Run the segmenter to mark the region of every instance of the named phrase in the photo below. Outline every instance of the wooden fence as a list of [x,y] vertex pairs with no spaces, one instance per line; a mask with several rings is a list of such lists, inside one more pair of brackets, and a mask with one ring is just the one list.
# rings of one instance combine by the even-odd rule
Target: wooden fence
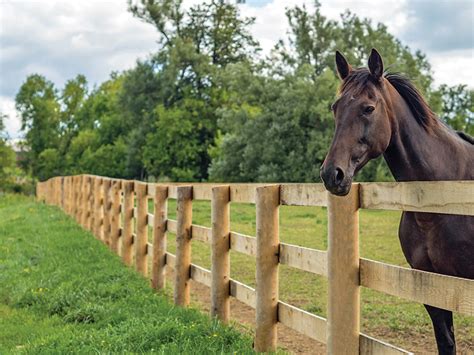
[[[452,182],[361,183],[353,185],[349,196],[339,197],[328,194],[321,184],[157,184],[120,180],[88,175],[53,178],[37,185],[37,197],[47,203],[59,206],[121,256],[127,265],[134,264],[137,271],[151,278],[152,287],[159,289],[165,285],[165,266],[174,269],[174,303],[185,307],[190,301],[190,278],[211,288],[211,314],[226,323],[230,316],[229,297],[233,297],[256,310],[256,326],[254,346],[256,351],[274,351],[277,344],[276,326],[279,322],[326,345],[329,354],[407,354],[407,351],[360,333],[360,286],[365,287],[416,302],[427,304],[467,315],[474,316],[474,281],[399,267],[359,257],[359,209],[399,210],[474,215],[474,181]],[[328,251],[321,251],[279,242],[279,205],[328,207]],[[278,277],[279,263],[329,278],[327,320],[279,300]],[[256,204],[256,237],[241,234],[230,230],[230,202]],[[230,249],[256,258],[256,289],[230,278]],[[212,268],[208,270],[191,263],[191,239],[211,244]],[[192,224],[192,200],[211,200],[212,228]],[[176,234],[176,255],[166,252],[166,231]],[[177,220],[167,219],[167,200],[177,198]],[[148,199],[154,202],[154,214],[148,213]],[[148,226],[152,227],[152,243],[148,242]],[[151,258],[151,271],[147,270]]]

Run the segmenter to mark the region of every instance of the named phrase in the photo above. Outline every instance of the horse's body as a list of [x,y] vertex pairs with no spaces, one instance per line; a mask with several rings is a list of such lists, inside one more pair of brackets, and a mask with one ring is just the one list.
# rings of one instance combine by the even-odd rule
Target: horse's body
[[[322,177],[328,190],[339,195],[347,194],[354,175],[371,159],[383,155],[395,179],[401,181],[474,180],[474,146],[470,137],[453,131],[436,118],[416,89],[404,78],[398,75],[383,75],[383,65],[379,54],[373,50],[369,62],[369,69],[352,69],[341,55],[337,54],[338,71],[343,81],[341,95],[335,108],[336,130],[332,145],[322,168]],[[409,264],[416,269],[466,278],[474,279],[474,217],[442,214],[403,212],[399,229],[399,236],[403,252]],[[425,305],[433,323],[439,354],[452,354],[456,353],[453,327],[452,312]]]

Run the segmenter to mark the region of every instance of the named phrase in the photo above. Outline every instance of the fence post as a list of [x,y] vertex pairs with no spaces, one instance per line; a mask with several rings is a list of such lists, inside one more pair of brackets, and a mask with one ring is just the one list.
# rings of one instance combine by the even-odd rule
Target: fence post
[[89,229],[90,223],[90,221],[92,217],[92,210],[90,209],[91,205],[91,198],[92,194],[91,183],[91,176],[86,175],[85,180],[85,198],[84,202],[85,216],[83,220],[84,220],[84,227],[85,229]]
[[102,217],[103,213],[102,202],[102,179],[94,176],[94,234],[97,239],[102,240],[102,224],[103,222]]
[[54,188],[55,192],[54,193],[55,199],[54,204],[58,207],[60,207],[60,197],[61,193],[60,184],[60,177],[55,177],[54,180]]
[[106,245],[110,246],[110,209],[111,205],[110,200],[110,194],[111,180],[108,178],[103,178],[102,182],[103,198],[103,240]]
[[64,210],[65,190],[65,184],[64,186],[65,177],[61,176],[60,178],[59,176],[60,194],[60,206],[62,210]]
[[120,196],[121,180],[116,180],[112,182],[111,193],[111,205],[110,230],[111,246],[111,250],[118,254],[119,250],[118,245],[120,234]]
[[229,186],[212,187],[211,215],[212,225],[212,244],[211,285],[211,316],[216,317],[223,322],[228,323],[230,314],[230,248],[230,190]]
[[91,205],[91,198],[92,192],[91,187],[91,178],[90,176],[86,176],[85,181],[85,196],[84,205],[85,213],[84,224],[84,228],[88,230],[91,222],[92,214],[92,210],[90,209]]
[[65,213],[68,214],[69,214],[68,210],[69,206],[69,185],[68,187],[69,182],[69,178],[70,177],[66,176],[64,177],[63,178],[63,208]]
[[153,289],[162,289],[165,285],[165,263],[167,239],[166,238],[167,208],[168,187],[166,186],[155,185],[154,206],[153,244],[152,276],[151,284]]
[[353,184],[350,192],[347,196],[339,197],[328,193],[328,281],[327,342],[327,354],[359,354],[360,312],[359,253],[359,184]]
[[146,277],[148,269],[147,260],[147,253],[148,231],[148,225],[147,221],[148,213],[147,184],[140,182],[135,182],[135,188],[137,204],[136,229],[135,252],[136,270]]
[[77,195],[78,197],[76,201],[77,205],[77,217],[76,219],[78,224],[81,224],[82,216],[82,201],[83,195],[82,191],[83,181],[84,176],[83,175],[79,175],[81,176],[78,176],[77,185]]
[[78,199],[77,192],[77,176],[72,176],[71,187],[71,215],[75,220],[77,216],[77,197]]
[[177,220],[175,274],[174,303],[180,306],[185,306],[189,305],[190,299],[190,275],[191,253],[191,236],[192,214],[192,186],[177,186]]
[[93,176],[89,176],[89,181],[88,202],[88,212],[89,210],[87,228],[91,233],[94,233],[95,221],[95,213],[94,207],[95,209],[95,203],[94,199],[95,195],[95,179]]
[[260,352],[276,351],[277,341],[277,330],[278,294],[279,290],[278,285],[279,247],[279,220],[280,186],[277,185],[258,187],[256,190],[256,235],[257,239],[256,288],[257,297],[256,304],[256,334],[254,343],[255,351]]
[[72,209],[74,201],[73,199],[72,192],[73,194],[72,184],[73,178],[72,176],[68,176],[67,181],[67,212],[71,217],[72,213]]
[[122,259],[126,265],[131,266],[133,262],[132,248],[133,242],[133,221],[134,199],[134,181],[122,181],[122,187],[124,191],[123,204],[123,220],[122,243]]

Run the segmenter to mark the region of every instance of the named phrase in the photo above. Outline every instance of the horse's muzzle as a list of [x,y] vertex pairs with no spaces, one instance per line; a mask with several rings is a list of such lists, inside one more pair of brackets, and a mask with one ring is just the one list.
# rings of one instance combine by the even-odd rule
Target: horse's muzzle
[[333,194],[340,196],[344,196],[348,194],[350,190],[352,181],[352,176],[348,176],[340,167],[330,166],[322,166],[321,173],[321,177],[324,183],[326,189]]

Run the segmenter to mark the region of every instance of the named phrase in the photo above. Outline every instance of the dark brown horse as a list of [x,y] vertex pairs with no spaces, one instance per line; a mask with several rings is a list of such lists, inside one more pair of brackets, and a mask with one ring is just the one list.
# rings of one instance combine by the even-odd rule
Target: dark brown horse
[[[469,180],[474,180],[474,146],[472,138],[463,133],[455,132],[440,121],[431,110],[417,89],[402,75],[384,73],[382,58],[374,48],[368,62],[368,68],[352,69],[340,52],[336,53],[337,70],[342,82],[339,97],[333,105],[336,129],[330,149],[321,169],[321,176],[327,189],[335,195],[345,195],[349,192],[354,175],[370,160],[383,155],[396,181]],[[399,237],[404,254],[408,262],[413,268],[442,274],[474,279],[474,217],[442,214],[403,212],[399,229]],[[432,320],[439,354],[456,354],[452,312],[434,307],[424,305]]]

